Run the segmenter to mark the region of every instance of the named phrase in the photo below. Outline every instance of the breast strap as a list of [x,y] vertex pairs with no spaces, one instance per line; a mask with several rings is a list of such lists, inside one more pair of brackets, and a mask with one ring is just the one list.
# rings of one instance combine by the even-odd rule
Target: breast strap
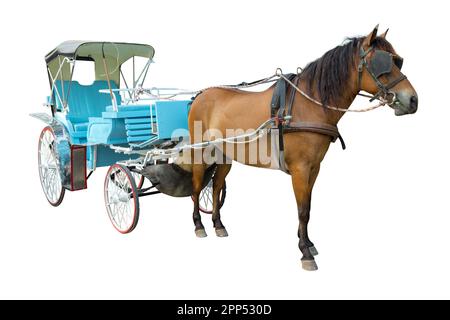
[[308,132],[317,133],[330,136],[332,138],[332,142],[335,142],[338,138],[344,151],[346,146],[344,141],[338,130],[337,126],[327,124],[323,123],[301,122],[290,122],[289,124],[284,126],[283,129],[284,133],[301,132]]

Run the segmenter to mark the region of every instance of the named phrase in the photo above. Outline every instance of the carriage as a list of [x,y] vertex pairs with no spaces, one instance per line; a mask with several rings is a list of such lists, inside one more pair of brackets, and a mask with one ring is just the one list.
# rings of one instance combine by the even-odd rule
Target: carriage
[[[39,137],[38,160],[40,181],[47,200],[53,206],[60,206],[66,191],[86,190],[89,177],[97,168],[108,167],[104,185],[104,196],[107,213],[114,227],[121,233],[129,233],[136,227],[139,217],[139,198],[160,193],[181,197],[189,197],[192,193],[192,173],[182,170],[173,162],[180,150],[179,146],[189,141],[188,116],[194,93],[173,88],[145,88],[144,84],[155,53],[153,46],[142,44],[80,41],[65,41],[45,56],[50,86],[50,93],[45,104],[49,113],[34,113],[30,115],[48,124]],[[200,210],[206,213],[212,213],[212,179],[215,169],[212,165],[205,176],[200,202]],[[225,201],[225,186],[220,194],[220,206]],[[89,75],[89,83],[81,82]]]

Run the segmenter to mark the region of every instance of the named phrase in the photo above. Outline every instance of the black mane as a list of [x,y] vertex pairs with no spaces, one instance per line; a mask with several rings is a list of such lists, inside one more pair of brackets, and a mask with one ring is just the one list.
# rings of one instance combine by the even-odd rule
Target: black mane
[[[352,38],[347,38],[345,42],[335,48],[328,51],[320,58],[308,64],[300,74],[300,78],[306,82],[307,90],[311,93],[315,89],[318,94],[322,104],[327,105],[337,104],[345,91],[347,85],[353,68],[356,68],[356,63],[358,60],[360,45],[366,37],[354,37]],[[392,52],[394,51],[391,44],[383,38],[377,37],[373,43],[373,47]]]

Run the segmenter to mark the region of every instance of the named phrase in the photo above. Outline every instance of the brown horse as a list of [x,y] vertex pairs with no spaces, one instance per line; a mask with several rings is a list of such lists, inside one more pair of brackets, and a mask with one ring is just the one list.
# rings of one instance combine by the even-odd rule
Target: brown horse
[[[411,84],[401,72],[401,59],[386,38],[386,32],[377,37],[377,26],[368,36],[352,38],[326,53],[320,58],[308,65],[298,76],[298,88],[322,103],[315,102],[296,91],[292,111],[292,121],[312,122],[336,126],[343,113],[325,107],[330,105],[340,108],[347,109],[361,90],[388,100],[396,115],[412,114],[417,111],[418,101],[417,94]],[[192,143],[212,139],[211,136],[198,138],[195,134],[194,124],[201,121],[203,133],[211,129],[224,135],[227,129],[254,129],[271,117],[269,108],[274,90],[273,86],[262,92],[252,92],[222,88],[211,88],[204,91],[194,99],[189,116],[189,127]],[[292,183],[297,203],[299,222],[298,234],[299,240],[299,248],[303,256],[301,260],[303,268],[307,270],[316,270],[317,266],[314,259],[317,251],[309,238],[307,228],[310,217],[311,193],[323,159],[330,145],[330,136],[314,132],[300,132],[284,133],[285,166],[292,178]],[[231,168],[231,162],[218,164],[213,180],[213,211],[212,218],[217,236],[228,236],[220,217],[219,206],[219,195],[227,175]],[[194,163],[192,167],[193,177],[194,220],[196,235],[200,237],[206,236],[199,212],[199,195],[201,191],[204,172],[208,165],[203,162]],[[242,145],[245,153],[239,160],[234,146],[225,145],[222,151],[224,157],[236,160],[254,166],[269,168],[274,168],[273,164],[258,160],[250,161],[252,151],[249,143]],[[270,158],[273,151],[271,138],[268,134],[265,138],[254,143],[267,142],[267,152]]]

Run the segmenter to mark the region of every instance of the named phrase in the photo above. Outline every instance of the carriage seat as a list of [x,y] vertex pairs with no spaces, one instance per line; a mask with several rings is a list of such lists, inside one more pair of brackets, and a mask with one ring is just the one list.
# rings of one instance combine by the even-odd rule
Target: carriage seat
[[[107,81],[103,80],[96,80],[90,85],[82,85],[77,81],[63,81],[57,80],[55,84],[61,96],[64,87],[64,97],[66,97],[69,92],[68,101],[69,111],[68,116],[74,118],[83,118],[87,120],[88,117],[99,117],[106,108],[106,106],[111,105],[111,99],[109,94],[101,93],[98,90],[109,89]],[[61,102],[56,98],[57,109],[62,110]],[[116,91],[117,104],[121,103],[120,95]],[[111,81],[111,86],[113,90],[118,88],[114,81]]]
[[[109,94],[101,93],[98,90],[109,89],[107,81],[103,80],[96,80],[90,85],[83,85],[76,81],[65,81],[57,80],[55,84],[62,99],[63,88],[64,90],[64,95],[67,99],[69,110],[66,118],[72,123],[74,130],[74,136],[79,138],[86,137],[89,121],[89,117],[101,117],[107,106],[111,105],[111,98]],[[57,109],[62,111],[62,106],[60,101],[57,97],[56,102]],[[121,102],[120,94],[115,92],[117,103],[120,104]],[[111,81],[111,85],[112,89],[117,89],[115,82]]]

